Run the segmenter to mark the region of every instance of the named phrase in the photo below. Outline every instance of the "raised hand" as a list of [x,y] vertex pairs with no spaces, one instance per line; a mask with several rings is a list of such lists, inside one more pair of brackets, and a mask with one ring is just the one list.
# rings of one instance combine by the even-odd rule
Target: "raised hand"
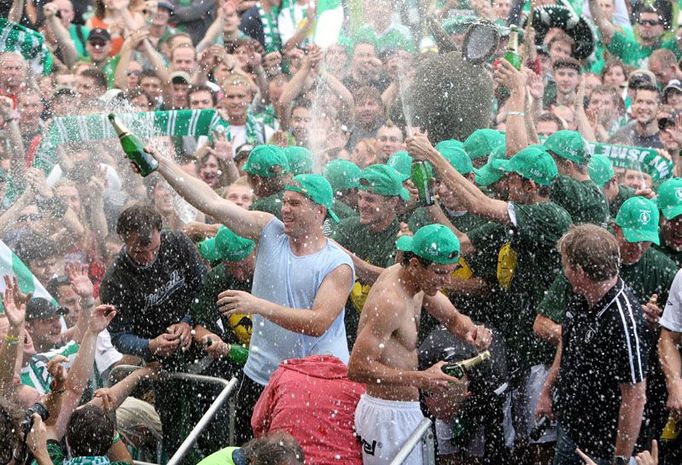
[[67,263],[65,266],[65,271],[66,275],[69,280],[74,291],[77,294],[82,298],[93,297],[93,284],[88,275],[88,268],[86,265],[82,265],[78,263]]
[[15,287],[16,281],[14,281],[7,275],[4,276],[6,288],[3,297],[3,301],[5,314],[12,328],[18,329],[22,327],[25,320],[25,310],[26,306],[24,301],[23,303],[18,302],[17,294],[18,286]]
[[228,316],[234,313],[257,314],[263,306],[263,300],[250,294],[249,292],[233,290],[222,291],[218,296],[219,300],[217,301],[218,309],[223,316]]
[[104,304],[96,307],[93,311],[88,324],[88,330],[95,334],[98,334],[108,327],[109,324],[117,314],[116,308],[112,305]]

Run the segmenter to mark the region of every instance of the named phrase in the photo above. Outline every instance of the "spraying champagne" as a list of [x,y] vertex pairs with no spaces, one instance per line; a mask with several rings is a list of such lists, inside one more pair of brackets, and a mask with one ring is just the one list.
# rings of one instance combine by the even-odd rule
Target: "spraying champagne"
[[122,147],[126,155],[135,165],[138,169],[141,175],[145,177],[156,170],[159,162],[144,150],[144,145],[138,137],[127,129],[113,113],[107,116],[118,136]]

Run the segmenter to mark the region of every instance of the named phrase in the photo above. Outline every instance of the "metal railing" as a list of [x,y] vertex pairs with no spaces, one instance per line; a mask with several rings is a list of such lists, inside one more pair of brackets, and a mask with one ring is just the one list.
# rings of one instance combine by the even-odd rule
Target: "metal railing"
[[[234,377],[228,381],[224,379],[188,373],[174,372],[174,373],[163,374],[169,378],[177,379],[207,384],[215,384],[224,387],[219,394],[204,414],[169,460],[166,465],[178,465],[197,440],[199,436],[211,420],[218,410],[227,400],[237,385],[238,380]],[[120,365],[113,368],[110,373],[109,379],[114,379],[114,375],[122,372],[129,373],[140,368],[139,366],[127,365]],[[234,438],[233,423],[230,421],[230,439]],[[150,464],[146,462],[136,461],[140,465],[159,465],[157,464]],[[232,418],[234,412],[230,412]]]
[[423,455],[423,463],[426,465],[435,465],[435,452],[434,435],[431,427],[433,422],[428,418],[424,418],[418,425],[408,438],[389,465],[401,465],[408,457],[415,447],[417,447],[423,440],[425,444],[422,451]]

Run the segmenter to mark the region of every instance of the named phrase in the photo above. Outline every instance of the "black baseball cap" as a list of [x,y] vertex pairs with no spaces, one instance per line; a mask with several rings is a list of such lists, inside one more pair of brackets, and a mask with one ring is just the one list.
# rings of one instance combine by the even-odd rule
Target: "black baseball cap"
[[88,41],[92,41],[96,39],[99,39],[105,41],[109,41],[111,40],[111,36],[109,32],[105,29],[101,28],[96,28],[91,30],[88,36]]
[[26,306],[26,314],[25,319],[26,321],[41,320],[45,320],[68,314],[69,310],[65,307],[59,307],[44,298],[38,297],[29,300]]

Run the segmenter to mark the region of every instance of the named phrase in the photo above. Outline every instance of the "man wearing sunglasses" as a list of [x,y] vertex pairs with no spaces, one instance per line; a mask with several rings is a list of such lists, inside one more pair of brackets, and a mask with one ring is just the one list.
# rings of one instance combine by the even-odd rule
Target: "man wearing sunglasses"
[[638,36],[634,38],[618,28],[610,22],[599,4],[599,0],[589,0],[590,11],[602,36],[602,40],[608,51],[628,65],[640,68],[644,66],[648,58],[654,50],[661,48],[676,50],[676,40],[661,40],[665,30],[665,20],[653,6],[645,6],[640,9],[637,16]]

